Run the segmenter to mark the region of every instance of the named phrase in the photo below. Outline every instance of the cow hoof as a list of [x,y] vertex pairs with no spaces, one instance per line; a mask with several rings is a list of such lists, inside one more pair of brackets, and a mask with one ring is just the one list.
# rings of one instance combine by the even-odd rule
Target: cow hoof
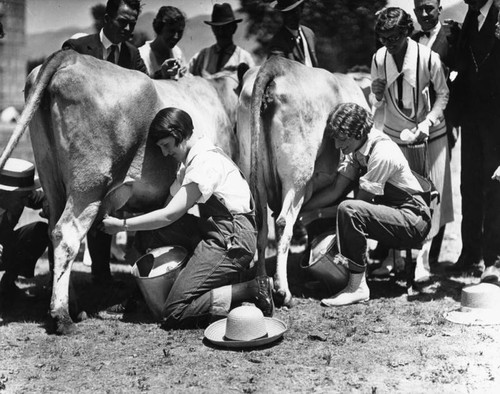
[[58,316],[52,317],[52,324],[53,332],[57,335],[63,335],[65,336],[75,334],[77,330],[76,326],[72,319],[67,315]]
[[289,308],[293,306],[293,298],[291,294],[290,293],[283,290],[278,290],[273,293],[273,300],[275,304],[276,307],[287,307]]

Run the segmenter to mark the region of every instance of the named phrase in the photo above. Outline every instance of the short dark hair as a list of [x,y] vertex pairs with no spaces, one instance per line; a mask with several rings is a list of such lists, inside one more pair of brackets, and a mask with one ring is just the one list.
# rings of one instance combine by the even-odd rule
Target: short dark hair
[[150,138],[156,143],[160,140],[170,136],[174,138],[176,147],[178,145],[183,141],[189,139],[193,133],[193,125],[192,120],[189,114],[181,109],[173,107],[168,107],[161,110],[157,113],[150,126],[149,133]]
[[353,138],[359,140],[367,136],[373,126],[373,121],[370,112],[356,103],[344,103],[336,106],[329,116],[327,122],[326,131],[328,137],[332,139],[342,137]]
[[108,17],[112,18],[116,17],[119,8],[122,3],[126,4],[128,6],[132,9],[136,11],[140,14],[142,9],[142,7],[141,0],[108,0],[106,6],[106,13]]
[[377,18],[375,26],[375,32],[378,34],[382,33],[396,29],[400,31],[406,30],[408,37],[413,32],[414,28],[414,24],[412,19],[410,15],[402,9],[398,7],[389,7],[382,10],[377,14]]
[[171,6],[162,6],[159,10],[152,24],[155,33],[158,35],[162,32],[164,26],[177,24],[181,22],[185,24],[185,19],[186,19],[185,15],[182,11],[175,7]]

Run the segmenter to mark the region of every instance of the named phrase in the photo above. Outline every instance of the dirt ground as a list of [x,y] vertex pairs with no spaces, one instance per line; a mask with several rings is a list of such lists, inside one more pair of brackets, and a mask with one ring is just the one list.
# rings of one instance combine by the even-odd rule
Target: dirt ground
[[[370,393],[404,392],[413,393],[500,393],[500,331],[497,326],[467,326],[450,323],[443,316],[445,312],[458,308],[462,286],[478,281],[471,277],[448,277],[442,267],[455,261],[460,251],[459,225],[458,150],[454,148],[453,173],[456,220],[447,229],[439,265],[419,295],[410,298],[406,296],[404,281],[397,277],[369,282],[372,297],[368,303],[333,309],[321,307],[319,301],[323,292],[303,286],[297,266],[302,256],[294,253],[290,260],[290,274],[295,300],[294,308],[278,310],[275,316],[287,324],[288,330],[279,342],[258,349],[246,350],[228,350],[217,348],[204,340],[203,329],[179,331],[164,331],[153,321],[143,304],[137,312],[115,316],[102,311],[122,296],[90,285],[89,269],[79,261],[74,263],[73,277],[81,307],[88,312],[89,318],[77,324],[78,333],[70,338],[47,334],[46,318],[50,299],[48,265],[45,257],[38,264],[34,280],[19,279],[18,284],[35,295],[31,300],[2,300],[0,331],[0,390],[9,393],[52,392],[86,392],[109,393],[124,392],[221,393],[232,392],[255,393],[286,393],[290,392],[339,393],[351,392]],[[125,290],[134,284],[127,265],[113,264],[114,277],[124,283]],[[29,221],[37,216],[32,212],[22,220]]]

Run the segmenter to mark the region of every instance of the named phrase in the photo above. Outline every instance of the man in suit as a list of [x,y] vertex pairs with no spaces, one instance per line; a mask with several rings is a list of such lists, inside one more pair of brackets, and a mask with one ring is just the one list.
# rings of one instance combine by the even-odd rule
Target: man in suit
[[486,268],[482,278],[488,277],[489,268],[500,264],[500,245],[498,241],[500,233],[500,183],[491,178],[500,163],[500,42],[494,35],[499,11],[492,0],[464,0],[469,7],[457,44],[457,78],[454,82],[454,92],[457,96],[457,100],[452,100],[457,107],[452,110],[458,115],[457,122],[462,126],[461,161],[462,229],[462,249],[459,259],[449,270],[456,272],[475,271],[482,257]]
[[298,61],[306,66],[317,67],[318,65],[315,48],[315,35],[313,31],[307,27],[300,24],[304,0],[279,0],[275,3],[274,8],[282,12],[283,18],[283,25],[271,40],[270,44],[269,55],[279,55],[289,59]]
[[[412,39],[430,48],[435,52],[439,54],[445,70],[448,76],[454,57],[456,40],[459,32],[458,24],[454,23],[450,23],[442,24],[439,19],[442,9],[440,4],[440,0],[414,0],[414,12],[422,30],[415,31],[412,35]],[[433,238],[428,260],[430,264],[438,262],[439,255],[445,230],[445,225],[442,225],[437,235]],[[454,129],[450,122],[446,123],[450,156],[457,139]],[[435,97],[434,91],[431,91],[431,100],[434,101]]]
[[[80,53],[109,61],[122,67],[143,72],[147,74],[147,70],[137,48],[128,42],[132,35],[141,9],[141,0],[107,0],[106,9],[104,20],[104,25],[99,33],[68,40],[63,44],[63,49],[72,49]],[[106,283],[111,280],[110,267],[109,263],[110,259],[111,236],[92,227],[87,236],[89,250],[92,261],[92,276],[99,282]]]
[[251,54],[242,48],[234,44],[233,37],[237,29],[237,24],[243,20],[239,18],[235,18],[231,5],[227,2],[222,4],[214,4],[211,21],[204,21],[205,24],[210,25],[216,40],[215,44],[209,47],[204,48],[193,56],[189,62],[188,70],[191,74],[199,76],[204,76],[204,74],[215,74],[225,69],[227,70],[234,69],[235,77],[237,68],[240,64],[245,63],[252,68],[255,64]]
[[63,43],[63,49],[72,49],[82,54],[89,55],[100,59],[107,60],[124,68],[138,70],[146,73],[146,68],[137,48],[128,42],[132,35],[139,15],[141,10],[141,4],[140,0],[108,0],[106,7],[106,12],[104,18],[104,26],[99,33],[86,36],[75,39],[69,39]]

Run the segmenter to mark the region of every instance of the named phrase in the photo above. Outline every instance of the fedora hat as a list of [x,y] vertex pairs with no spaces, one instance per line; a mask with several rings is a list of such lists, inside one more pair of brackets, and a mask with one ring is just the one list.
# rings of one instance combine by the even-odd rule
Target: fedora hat
[[204,332],[205,338],[214,344],[222,347],[235,348],[241,348],[256,347],[271,343],[279,339],[286,332],[287,328],[285,323],[275,318],[268,317],[264,317],[262,311],[253,305],[243,305],[230,311],[227,318],[215,322],[208,326]]
[[27,191],[34,190],[40,187],[39,179],[35,175],[35,168],[33,164],[26,160],[14,158],[8,158],[4,166],[0,171],[0,190],[9,191]]
[[283,12],[291,11],[305,1],[303,0],[278,0],[271,3],[271,6],[280,11]]
[[231,23],[238,23],[242,21],[242,19],[235,19],[235,17],[231,5],[228,3],[221,4],[214,4],[213,8],[212,17],[212,21],[203,21],[207,24],[213,26],[220,26],[225,25]]
[[310,245],[309,253],[305,254],[300,266],[309,273],[317,280],[323,283],[327,290],[331,294],[335,294],[346,288],[349,278],[349,273],[345,259],[339,254],[335,252],[336,242],[336,234],[329,232],[320,235],[313,239]]
[[496,325],[500,324],[500,286],[489,283],[478,283],[480,284],[468,286],[462,289],[461,296],[461,307],[457,310],[452,311],[445,314],[445,318],[449,321],[460,324],[473,325]]

